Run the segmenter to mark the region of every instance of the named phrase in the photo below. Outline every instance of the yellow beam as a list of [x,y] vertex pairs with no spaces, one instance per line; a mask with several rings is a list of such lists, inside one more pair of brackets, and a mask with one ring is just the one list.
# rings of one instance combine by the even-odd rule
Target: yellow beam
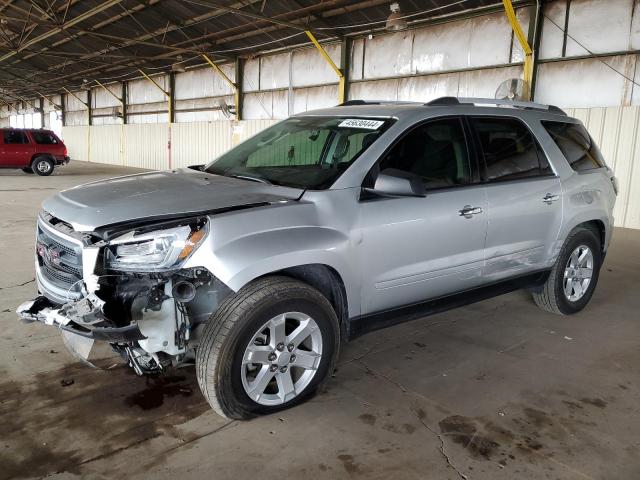
[[65,87],[63,87],[63,90],[74,97],[80,102],[84,105],[88,107],[88,103],[87,103],[75,94],[73,93]]
[[51,98],[46,96],[40,92],[38,91],[35,92],[39,95],[39,96],[45,100],[49,101],[53,106],[59,109],[61,109],[61,106],[56,104]]
[[239,120],[240,112],[240,94],[239,90],[238,85],[231,80],[218,65],[209,58],[206,54],[202,54],[203,59],[229,84],[234,91],[234,97],[236,109],[236,120]]
[[339,99],[339,103],[343,103],[345,101],[346,81],[344,75],[342,71],[333,61],[329,55],[326,51],[318,41],[311,31],[304,31],[308,37],[316,48],[321,54],[330,66],[334,71],[338,77],[339,81],[339,90],[338,95]]
[[102,83],[97,80],[94,80],[96,83],[98,85],[103,88],[103,89],[117,100],[123,105],[124,104],[123,100],[116,95],[109,89],[102,84]]
[[142,70],[138,69],[139,72],[157,88],[168,97],[168,111],[169,123],[171,123],[172,115],[172,101],[171,94],[163,89],[158,83],[149,76]]
[[[527,85],[527,88],[530,89],[533,76],[533,52],[521,27],[517,19],[511,0],[503,0],[506,16],[519,43],[525,55],[523,78]],[[527,99],[530,99],[530,91],[526,91],[526,95]]]

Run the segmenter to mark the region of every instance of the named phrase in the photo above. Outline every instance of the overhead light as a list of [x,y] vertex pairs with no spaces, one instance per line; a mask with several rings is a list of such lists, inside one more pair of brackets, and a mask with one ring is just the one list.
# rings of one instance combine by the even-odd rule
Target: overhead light
[[179,54],[176,58],[176,63],[172,63],[171,69],[172,71],[177,73],[181,73],[186,71],[186,69],[183,63],[183,56]]
[[401,16],[400,7],[398,3],[392,3],[390,6],[391,13],[387,19],[385,27],[386,31],[398,31],[407,30],[408,26],[406,19]]

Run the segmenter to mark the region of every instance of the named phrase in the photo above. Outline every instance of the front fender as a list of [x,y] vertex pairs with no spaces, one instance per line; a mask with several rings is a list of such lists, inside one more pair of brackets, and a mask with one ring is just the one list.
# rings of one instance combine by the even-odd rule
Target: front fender
[[211,234],[189,260],[186,267],[204,267],[233,291],[237,291],[256,278],[289,268],[313,264],[324,265],[333,269],[341,278],[344,285],[350,314],[358,315],[360,307],[357,256],[353,254],[355,240],[351,236],[352,229],[344,224],[328,226],[318,218],[318,210],[312,205],[298,204],[275,208],[259,208],[223,217],[213,217]]

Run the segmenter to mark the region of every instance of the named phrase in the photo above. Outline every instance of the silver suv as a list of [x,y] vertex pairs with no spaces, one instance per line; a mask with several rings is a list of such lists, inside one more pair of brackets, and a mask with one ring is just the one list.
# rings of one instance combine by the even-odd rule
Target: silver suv
[[529,289],[540,308],[559,314],[573,314],[584,308],[593,294],[612,231],[617,182],[583,125],[556,107],[529,103],[445,97],[426,104],[351,101],[339,106],[297,115],[261,132],[209,164],[181,170],[139,174],[84,185],[64,191],[45,201],[37,223],[35,267],[39,297],[18,307],[19,317],[61,328],[66,346],[86,361],[94,341],[108,342],[138,374],[154,374],[174,365],[195,362],[201,390],[215,411],[229,418],[246,418],[296,405],[315,392],[334,367],[341,343],[373,330],[521,288]]

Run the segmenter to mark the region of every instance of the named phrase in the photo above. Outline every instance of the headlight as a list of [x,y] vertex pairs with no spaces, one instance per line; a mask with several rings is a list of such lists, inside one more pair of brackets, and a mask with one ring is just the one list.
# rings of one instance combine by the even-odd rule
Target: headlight
[[140,233],[133,231],[123,235],[111,241],[106,251],[106,263],[107,267],[114,270],[131,271],[164,271],[179,267],[201,243],[208,231],[208,222],[201,225],[187,225],[148,232]]

